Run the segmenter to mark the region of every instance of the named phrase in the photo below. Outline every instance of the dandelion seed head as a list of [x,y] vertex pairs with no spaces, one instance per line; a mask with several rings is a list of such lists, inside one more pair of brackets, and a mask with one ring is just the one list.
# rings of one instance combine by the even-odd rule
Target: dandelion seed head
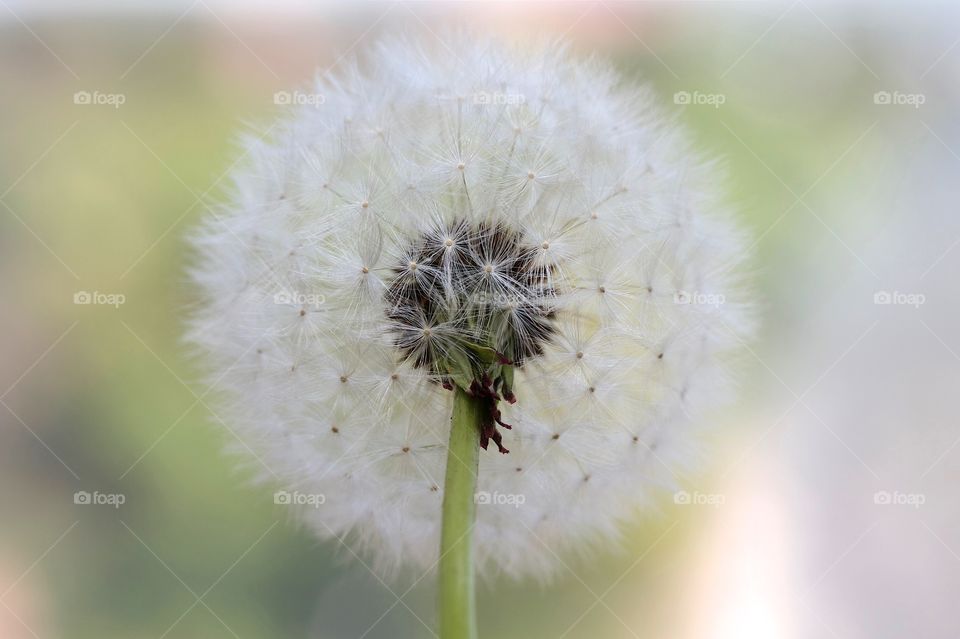
[[629,85],[603,61],[575,59],[562,45],[518,47],[463,35],[455,56],[417,42],[389,40],[363,59],[315,80],[322,105],[292,105],[265,138],[248,135],[229,199],[193,235],[197,258],[191,273],[202,299],[190,323],[189,339],[202,355],[219,398],[218,411],[239,437],[241,452],[262,479],[290,491],[325,495],[322,506],[303,508],[302,519],[322,538],[348,538],[383,570],[408,565],[426,569],[436,562],[452,393],[446,388],[481,376],[492,352],[510,373],[511,400],[495,404],[500,418],[514,429],[502,432],[508,455],[481,451],[479,491],[487,495],[523,495],[522,503],[478,503],[475,542],[480,571],[547,577],[563,567],[558,557],[604,546],[624,522],[673,488],[684,473],[696,468],[701,418],[731,394],[730,361],[752,329],[749,296],[742,285],[744,243],[724,203],[717,163],[703,160],[647,88]]

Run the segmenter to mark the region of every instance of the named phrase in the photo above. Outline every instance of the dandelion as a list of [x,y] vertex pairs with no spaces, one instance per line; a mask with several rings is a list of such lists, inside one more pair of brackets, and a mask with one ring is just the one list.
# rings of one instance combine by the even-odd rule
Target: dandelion
[[[382,571],[408,565],[427,571],[440,563],[443,636],[472,636],[472,570],[545,578],[556,572],[560,555],[588,551],[616,538],[617,529],[696,461],[697,417],[724,397],[730,384],[725,361],[751,328],[740,281],[744,248],[719,195],[720,170],[697,156],[681,130],[660,112],[648,90],[627,84],[603,61],[573,59],[561,45],[520,48],[460,36],[453,49],[432,51],[405,41],[387,41],[363,64],[318,78],[313,90],[324,99],[292,107],[265,139],[249,137],[229,203],[212,212],[195,239],[198,259],[192,274],[203,294],[189,336],[209,364],[224,416],[265,479],[292,491],[325,496],[320,506],[303,508],[302,517],[321,537],[353,540]],[[694,303],[706,295],[723,303]]]

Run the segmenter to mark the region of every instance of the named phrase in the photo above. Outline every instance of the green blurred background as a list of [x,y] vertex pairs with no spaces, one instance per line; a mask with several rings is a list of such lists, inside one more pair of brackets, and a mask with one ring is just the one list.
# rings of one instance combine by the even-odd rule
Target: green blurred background
[[[184,282],[185,236],[223,188],[239,130],[271,121],[274,91],[291,90],[387,33],[402,31],[430,40],[461,24],[519,39],[562,34],[578,51],[609,56],[627,76],[650,83],[708,151],[727,161],[730,197],[755,237],[756,286],[764,314],[764,332],[744,357],[741,404],[718,423],[708,465],[689,487],[725,498],[718,508],[665,504],[627,532],[625,548],[593,562],[579,561],[555,584],[490,582],[481,588],[482,637],[836,637],[958,636],[960,625],[951,604],[960,592],[960,524],[954,491],[960,460],[953,398],[957,387],[956,293],[960,127],[957,123],[960,14],[948,4],[697,3],[341,4],[239,2],[74,3],[0,0],[0,612],[0,638],[319,637],[429,637],[434,624],[432,578],[409,575],[382,581],[341,546],[316,542],[274,504],[269,490],[252,488],[223,449],[237,440],[213,415],[179,340],[191,292]],[[873,304],[877,290],[924,295],[923,306]],[[123,495],[123,505],[74,503],[77,491]],[[121,306],[74,303],[80,292],[123,295]],[[882,503],[877,491],[924,496],[922,507]],[[676,103],[676,93],[722,96],[722,105]],[[121,105],[75,103],[76,92],[121,97]]]

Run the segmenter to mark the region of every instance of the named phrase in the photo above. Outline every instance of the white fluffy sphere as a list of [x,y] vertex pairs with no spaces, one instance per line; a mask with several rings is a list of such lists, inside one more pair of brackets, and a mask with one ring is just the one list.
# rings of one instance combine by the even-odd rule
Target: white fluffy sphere
[[[446,356],[479,331],[464,300],[479,293],[493,297],[509,330],[521,335],[533,320],[548,325],[515,360],[515,405],[502,404],[506,455],[481,451],[475,544],[479,568],[517,575],[550,575],[563,552],[602,545],[615,538],[619,524],[653,501],[694,458],[696,416],[726,395],[726,359],[750,330],[741,286],[743,245],[717,192],[718,168],[699,159],[678,127],[655,106],[649,91],[626,83],[605,63],[573,59],[562,46],[523,48],[460,37],[453,52],[395,40],[381,45],[363,64],[318,78],[311,91],[287,93],[288,111],[264,139],[245,140],[245,160],[235,171],[230,203],[211,214],[195,239],[198,257],[193,273],[203,299],[191,323],[190,340],[202,353],[221,398],[219,410],[264,478],[292,494],[324,496],[302,509],[303,518],[321,537],[354,540],[383,568],[411,565],[429,569],[438,559],[442,491],[452,395],[432,358]],[[396,290],[403,277],[430,290],[398,312]],[[512,248],[500,251],[489,238],[493,228],[508,234]],[[525,312],[512,303],[532,295],[536,304]],[[437,258],[414,274],[415,263],[429,253]],[[518,253],[532,278],[517,277]]]

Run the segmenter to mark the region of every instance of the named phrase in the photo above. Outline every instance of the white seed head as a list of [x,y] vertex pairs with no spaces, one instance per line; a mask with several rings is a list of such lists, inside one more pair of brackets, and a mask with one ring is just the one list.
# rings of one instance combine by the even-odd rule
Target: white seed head
[[740,283],[744,248],[715,185],[723,179],[715,165],[701,160],[676,125],[660,112],[647,89],[629,86],[603,62],[573,60],[561,45],[524,49],[465,38],[454,55],[401,41],[386,42],[368,63],[316,80],[324,104],[294,106],[265,140],[252,135],[245,141],[247,161],[233,172],[232,198],[196,233],[197,261],[192,275],[203,296],[188,337],[208,362],[222,414],[263,478],[287,490],[325,496],[322,505],[303,508],[303,519],[324,539],[351,535],[381,567],[432,566],[438,557],[442,489],[453,394],[443,387],[474,370],[477,343],[513,363],[515,404],[499,405],[513,429],[502,433],[509,455],[481,451],[475,544],[479,568],[519,576],[552,574],[562,554],[596,547],[616,536],[617,526],[664,493],[695,463],[696,416],[717,405],[729,388],[726,362],[750,331],[750,311]]

